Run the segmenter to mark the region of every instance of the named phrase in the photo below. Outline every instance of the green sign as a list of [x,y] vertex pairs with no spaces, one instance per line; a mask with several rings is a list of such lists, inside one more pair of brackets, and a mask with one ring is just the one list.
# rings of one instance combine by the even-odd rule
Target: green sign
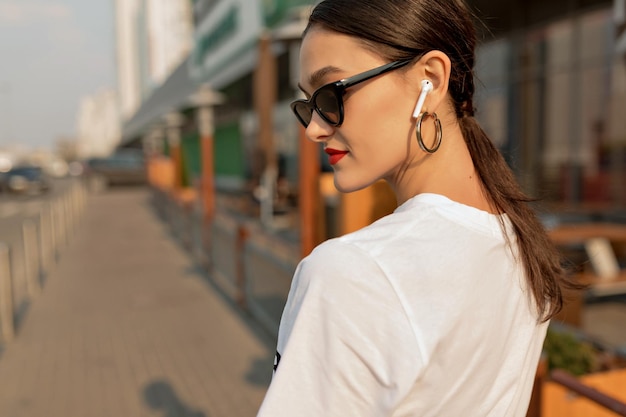
[[282,21],[286,16],[290,9],[301,6],[314,5],[317,1],[315,0],[262,0],[264,18],[266,26],[270,29]]
[[213,30],[205,34],[197,41],[194,52],[194,63],[201,65],[201,64],[206,56],[223,44],[231,37],[236,34],[239,24],[239,10],[236,6],[232,6],[215,27]]

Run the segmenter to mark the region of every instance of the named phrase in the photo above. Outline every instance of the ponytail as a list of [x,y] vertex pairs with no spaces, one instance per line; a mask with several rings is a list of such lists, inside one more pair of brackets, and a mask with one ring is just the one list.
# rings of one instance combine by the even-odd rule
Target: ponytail
[[542,321],[547,321],[561,310],[563,303],[562,289],[581,289],[578,285],[572,282],[561,263],[561,256],[548,237],[543,226],[533,210],[528,204],[532,200],[524,194],[505,160],[480,126],[475,118],[465,114],[459,120],[462,132],[477,172],[481,180],[485,193],[490,201],[500,213],[506,213],[513,227],[517,243],[519,260],[524,264],[529,289],[531,290],[535,300],[538,313]]

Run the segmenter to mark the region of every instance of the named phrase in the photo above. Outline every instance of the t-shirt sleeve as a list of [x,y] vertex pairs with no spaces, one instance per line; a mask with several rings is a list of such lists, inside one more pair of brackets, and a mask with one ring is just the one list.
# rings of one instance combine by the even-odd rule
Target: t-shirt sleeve
[[320,246],[298,266],[280,325],[276,369],[258,417],[358,416],[362,417],[389,416],[414,383],[422,366],[420,351],[415,335],[401,302],[391,283],[377,263],[367,254],[353,245],[335,239]]

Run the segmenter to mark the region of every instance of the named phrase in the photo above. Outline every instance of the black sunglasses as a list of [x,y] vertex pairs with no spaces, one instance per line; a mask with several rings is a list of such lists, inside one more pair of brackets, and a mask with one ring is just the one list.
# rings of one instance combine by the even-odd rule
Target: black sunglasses
[[291,108],[299,121],[306,129],[311,121],[313,112],[316,111],[324,121],[333,126],[338,127],[343,123],[344,115],[343,96],[346,89],[360,83],[406,65],[414,59],[395,61],[353,76],[334,82],[324,85],[314,91],[310,99],[299,99],[291,103]]

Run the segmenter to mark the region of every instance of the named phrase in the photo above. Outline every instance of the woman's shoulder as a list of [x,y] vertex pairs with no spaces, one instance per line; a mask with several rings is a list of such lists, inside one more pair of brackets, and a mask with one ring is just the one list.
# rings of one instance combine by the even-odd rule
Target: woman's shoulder
[[366,292],[380,290],[389,290],[388,280],[375,255],[354,241],[341,238],[335,238],[326,241],[319,245],[305,258],[299,263],[295,276],[298,287],[316,287],[328,291],[335,291],[339,293],[343,291],[353,292],[356,288]]
[[330,239],[318,245],[301,263],[303,267],[312,268],[317,268],[329,271],[335,271],[339,272],[344,271],[348,272],[365,264],[371,267],[375,262],[374,256],[364,248],[359,239],[348,238],[342,237]]
[[418,235],[414,231],[419,228],[419,219],[407,217],[404,213],[392,213],[361,229],[325,241],[320,244],[306,257],[301,262],[298,269],[314,273],[315,275],[332,276],[343,275],[353,277],[366,270],[368,275],[375,275],[379,276],[383,273],[379,265],[386,263],[394,247],[401,245],[403,241],[411,235]]

